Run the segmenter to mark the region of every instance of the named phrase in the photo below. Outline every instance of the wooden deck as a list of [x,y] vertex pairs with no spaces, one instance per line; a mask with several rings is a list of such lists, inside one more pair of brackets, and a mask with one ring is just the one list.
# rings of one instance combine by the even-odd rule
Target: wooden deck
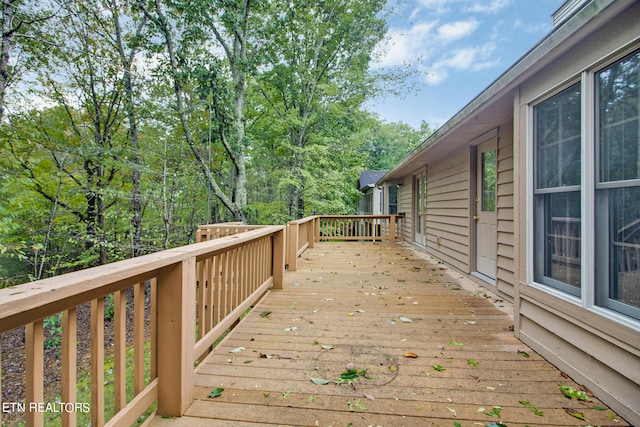
[[[253,426],[280,425],[303,426],[453,426],[490,425],[525,426],[628,425],[591,395],[586,402],[565,397],[558,386],[580,387],[513,336],[509,305],[403,244],[370,243],[322,243],[304,253],[296,271],[285,274],[285,290],[270,292],[196,370],[195,400],[184,417],[174,419],[154,418],[151,426]],[[340,375],[351,367],[364,375],[337,385]],[[219,387],[224,389],[219,397],[209,398],[209,392]],[[327,385],[313,383],[312,378],[327,380]]]

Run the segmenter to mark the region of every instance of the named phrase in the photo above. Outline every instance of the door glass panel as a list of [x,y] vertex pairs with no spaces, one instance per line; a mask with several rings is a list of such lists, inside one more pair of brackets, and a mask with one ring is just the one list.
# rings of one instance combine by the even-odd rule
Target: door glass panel
[[493,150],[482,153],[482,211],[487,212],[494,212],[496,208],[496,168],[497,164],[496,159],[496,150]]

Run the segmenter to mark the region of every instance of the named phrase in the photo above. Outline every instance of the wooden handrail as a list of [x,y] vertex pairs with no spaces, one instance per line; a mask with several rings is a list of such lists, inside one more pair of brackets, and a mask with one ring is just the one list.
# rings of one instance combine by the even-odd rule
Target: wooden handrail
[[398,232],[397,221],[404,217],[400,215],[325,215],[321,216],[312,216],[287,223],[287,256],[286,261],[289,271],[297,271],[297,260],[308,248],[312,248],[315,242],[332,240],[341,241],[381,241],[385,240],[395,242]]
[[[91,402],[80,402],[90,408],[92,426],[130,425],[156,401],[159,415],[182,416],[193,399],[194,364],[210,351],[215,341],[229,328],[270,288],[282,289],[285,265],[292,271],[296,270],[298,257],[319,240],[352,241],[396,240],[398,215],[356,215],[351,216],[313,216],[290,222],[285,226],[247,226],[236,223],[202,226],[198,231],[198,243],[0,290],[0,333],[26,325],[26,389],[25,404],[43,404],[44,319],[62,312],[62,374],[61,395],[63,402],[76,403],[76,373],[77,307],[91,303]],[[115,414],[107,422],[104,412],[104,329],[105,297],[113,298],[113,374]],[[127,402],[126,385],[126,329],[127,310],[133,310],[134,397]],[[41,426],[44,422],[43,412],[26,410],[26,425]],[[76,426],[76,415],[71,412],[62,412],[63,426]],[[150,368],[145,368],[145,358],[150,359]]]
[[[26,325],[26,423],[30,426],[41,426],[44,422],[44,412],[30,409],[32,404],[44,404],[43,376],[44,334],[43,319],[62,312],[62,398],[69,403],[76,403],[76,307],[91,302],[91,321],[92,399],[83,408],[90,406],[92,425],[130,425],[157,400],[159,414],[178,416],[183,415],[192,400],[194,362],[210,349],[215,340],[271,287],[282,288],[284,272],[285,226],[268,226],[227,237],[211,240],[0,290],[0,333]],[[113,294],[114,344],[114,394],[116,414],[105,424],[104,403],[104,321],[105,297]],[[125,393],[125,314],[128,304],[132,305],[134,320],[134,398],[127,403]],[[145,289],[150,301],[150,352],[151,368],[145,385],[144,359],[145,349]],[[63,425],[71,426],[76,424],[75,414],[66,412],[62,416]],[[133,299],[126,301],[126,290],[133,287]]]

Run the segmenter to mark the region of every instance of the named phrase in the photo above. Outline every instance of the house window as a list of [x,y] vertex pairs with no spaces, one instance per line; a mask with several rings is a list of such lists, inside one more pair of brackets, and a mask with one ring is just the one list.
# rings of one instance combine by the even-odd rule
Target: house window
[[391,214],[397,214],[398,212],[398,188],[396,185],[392,185],[388,187],[389,194],[388,196],[389,200],[388,205],[388,213]]
[[481,156],[482,160],[482,206],[481,210],[484,212],[496,212],[496,189],[497,167],[497,154],[495,149],[491,151],[483,152]]
[[534,130],[535,185],[534,192],[534,280],[577,296],[580,296],[581,278],[581,126],[581,84],[577,83],[536,105],[533,110]]
[[634,317],[640,319],[640,98],[640,51],[636,51],[596,73],[596,157],[597,170],[595,203],[596,247],[596,275],[596,303]]

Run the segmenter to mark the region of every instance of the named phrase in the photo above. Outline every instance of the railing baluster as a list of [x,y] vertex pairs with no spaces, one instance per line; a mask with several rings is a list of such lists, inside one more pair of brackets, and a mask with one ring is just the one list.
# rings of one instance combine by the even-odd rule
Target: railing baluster
[[29,426],[38,427],[43,426],[44,422],[43,411],[32,410],[28,403],[38,404],[44,402],[43,382],[44,342],[44,333],[43,320],[41,319],[27,325],[25,330],[26,338],[26,369],[25,387],[26,413],[26,424]]
[[104,298],[102,297],[91,301],[91,398],[92,396],[91,409],[92,426],[102,427],[104,424]]
[[150,280],[150,345],[151,349],[150,366],[150,377],[152,381],[157,377],[157,333],[156,335],[157,327],[157,280],[155,277]]
[[203,260],[197,263],[197,284],[198,288],[197,297],[197,335],[196,340],[199,339],[206,333],[205,328],[205,298],[207,282],[206,275],[206,260]]
[[221,319],[227,316],[229,312],[228,304],[229,282],[229,254],[230,253],[226,252],[221,254],[221,258],[220,299],[220,309]]
[[137,396],[141,392],[144,387],[144,340],[144,316],[145,300],[144,283],[145,282],[134,284],[134,304],[133,308],[134,312],[134,329],[133,333],[134,345],[134,396]]
[[220,267],[221,259],[222,255],[217,255],[213,257],[212,280],[213,306],[213,315],[212,328],[219,323],[221,311],[220,310],[220,294],[221,290],[220,277]]
[[205,302],[205,312],[204,331],[199,335],[203,336],[212,329],[214,322],[214,282],[213,271],[214,257],[210,257],[206,259],[205,278],[207,286],[206,285]]
[[126,404],[126,290],[122,290],[114,293],[114,368],[113,376],[114,386],[114,395],[115,411],[117,412],[123,408]]
[[[76,402],[77,365],[76,361],[77,353],[77,310],[75,307],[64,311],[62,314],[62,335],[61,339],[62,343],[62,402]],[[76,416],[75,411],[62,411],[61,417],[63,426],[72,427],[76,427]]]

